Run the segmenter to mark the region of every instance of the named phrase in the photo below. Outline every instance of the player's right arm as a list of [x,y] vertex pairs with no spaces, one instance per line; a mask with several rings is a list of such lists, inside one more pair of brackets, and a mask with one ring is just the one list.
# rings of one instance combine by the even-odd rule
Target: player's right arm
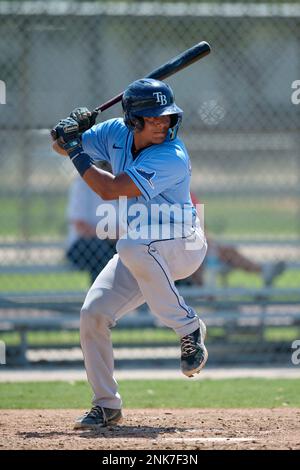
[[52,146],[53,150],[57,153],[64,156],[68,156],[68,154],[59,143],[58,140],[55,140]]
[[91,189],[99,195],[102,199],[107,200],[117,199],[121,196],[134,197],[140,196],[141,192],[132,179],[126,173],[122,173],[116,176],[106,171],[96,168],[93,158],[110,161],[107,136],[107,127],[114,123],[106,122],[89,129],[81,136],[78,122],[72,118],[67,118],[60,121],[51,134],[53,136],[55,130],[55,137],[58,137],[54,149],[61,154],[61,147],[70,158],[78,172]]

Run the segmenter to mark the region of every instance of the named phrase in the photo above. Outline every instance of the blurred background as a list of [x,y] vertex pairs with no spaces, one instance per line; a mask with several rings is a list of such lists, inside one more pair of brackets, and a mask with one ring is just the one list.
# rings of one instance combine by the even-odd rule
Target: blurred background
[[[91,270],[67,256],[70,240],[70,213],[79,202],[71,202],[76,176],[70,162],[52,152],[49,129],[78,106],[95,107],[125,89],[127,85],[201,40],[211,43],[212,51],[209,56],[167,80],[174,89],[177,103],[185,112],[180,133],[190,154],[193,168],[192,187],[194,198],[205,206],[205,227],[211,247],[201,272],[178,287],[187,301],[197,309],[209,326],[210,364],[262,363],[291,365],[291,343],[300,336],[300,164],[299,104],[292,103],[293,83],[300,78],[300,5],[295,2],[163,2],[0,1],[0,80],[5,83],[6,103],[0,105],[0,337],[7,344],[7,365],[54,363],[82,364],[78,330],[80,304],[91,282]],[[113,333],[118,367],[145,364],[177,366],[179,350],[175,335],[158,324],[145,306],[124,319]],[[104,113],[101,120],[121,115],[120,103]]]

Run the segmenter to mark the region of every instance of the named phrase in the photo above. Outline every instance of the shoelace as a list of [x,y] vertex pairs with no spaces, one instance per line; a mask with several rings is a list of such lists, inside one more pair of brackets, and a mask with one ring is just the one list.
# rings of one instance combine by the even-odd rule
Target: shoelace
[[186,336],[181,339],[181,345],[182,355],[184,356],[188,356],[194,354],[198,349],[196,343],[195,344],[194,338],[192,334]]
[[87,413],[87,417],[88,416],[92,418],[99,418],[103,419],[103,421],[105,424],[107,420],[105,412],[103,408],[99,406],[95,406]]

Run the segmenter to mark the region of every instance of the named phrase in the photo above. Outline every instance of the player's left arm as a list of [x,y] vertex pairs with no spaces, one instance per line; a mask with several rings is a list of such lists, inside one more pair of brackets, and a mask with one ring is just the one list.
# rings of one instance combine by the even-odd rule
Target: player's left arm
[[84,181],[88,184],[91,189],[99,195],[105,200],[109,200],[118,199],[119,196],[127,196],[128,198],[137,197],[142,194],[140,190],[126,173],[122,173],[116,176],[115,176],[108,172],[101,170],[94,166],[92,166],[84,173],[83,177]]

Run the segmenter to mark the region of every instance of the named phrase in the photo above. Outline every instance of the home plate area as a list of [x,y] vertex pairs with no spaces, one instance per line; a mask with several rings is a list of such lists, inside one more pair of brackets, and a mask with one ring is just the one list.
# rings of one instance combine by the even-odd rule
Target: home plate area
[[73,423],[75,418],[81,415],[84,410],[2,410],[0,421],[1,430],[0,441],[0,449],[71,449],[110,450],[149,450],[242,449],[300,449],[300,409],[283,408],[269,409],[124,409],[124,420],[119,426],[94,430],[73,430]]

